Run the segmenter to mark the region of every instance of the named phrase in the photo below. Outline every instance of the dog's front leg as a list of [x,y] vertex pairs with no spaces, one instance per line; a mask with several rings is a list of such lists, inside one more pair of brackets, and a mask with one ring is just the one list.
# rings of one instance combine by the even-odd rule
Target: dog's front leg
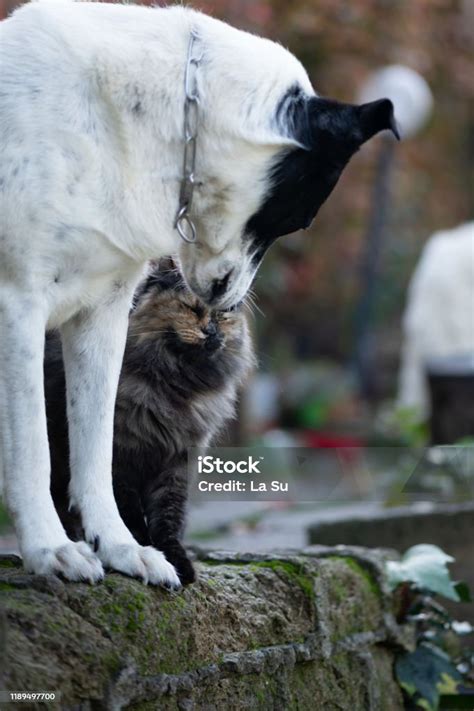
[[13,518],[25,567],[30,571],[39,574],[60,573],[67,579],[97,581],[103,577],[102,565],[85,542],[75,543],[69,540],[55,510],[50,492],[50,467],[44,398],[43,375],[44,341],[46,313],[37,294],[25,295],[24,290],[0,286],[0,447],[4,480],[5,500]]
[[71,467],[70,502],[80,510],[87,542],[94,543],[99,557],[105,566],[156,584],[179,587],[179,579],[173,567],[160,552],[153,548],[140,546],[135,540],[120,517],[113,493],[112,478],[112,453],[114,406],[127,331],[130,293],[122,287],[121,291],[116,290],[106,302],[95,308],[82,312],[64,325],[61,330],[66,375]]

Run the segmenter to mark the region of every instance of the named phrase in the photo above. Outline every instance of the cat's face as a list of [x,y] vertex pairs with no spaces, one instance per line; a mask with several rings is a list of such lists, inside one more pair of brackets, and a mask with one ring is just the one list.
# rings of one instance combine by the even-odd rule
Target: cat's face
[[153,335],[168,347],[177,352],[197,355],[200,352],[210,358],[227,347],[241,343],[246,329],[245,319],[240,310],[226,311],[212,310],[179,283],[168,285],[158,278],[147,290],[140,299],[130,323],[130,333],[138,339],[149,338]]

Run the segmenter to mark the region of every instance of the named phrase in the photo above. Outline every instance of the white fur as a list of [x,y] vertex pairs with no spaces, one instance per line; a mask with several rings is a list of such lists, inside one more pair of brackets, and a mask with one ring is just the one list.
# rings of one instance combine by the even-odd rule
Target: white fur
[[[179,584],[176,573],[159,552],[139,547],[121,520],[112,494],[111,467],[113,406],[124,345],[131,295],[147,259],[177,252],[187,282],[198,294],[205,295],[213,281],[234,269],[221,306],[233,304],[243,298],[254,274],[242,240],[243,225],[257,208],[267,187],[264,175],[277,150],[295,144],[274,121],[275,110],[286,89],[298,82],[308,94],[314,93],[305,72],[295,58],[277,44],[240,32],[208,17],[180,7],[161,9],[91,3],[41,1],[24,6],[0,25],[0,64],[2,71],[0,94],[0,358],[1,452],[6,501],[14,517],[25,565],[34,572],[59,572],[71,579],[100,579],[101,564],[85,545],[68,542],[49,495],[49,462],[42,378],[44,332],[47,327],[60,327],[65,351],[72,469],[71,502],[81,510],[87,540],[100,536],[98,555],[103,564],[157,583]],[[198,29],[205,55],[198,79],[201,99],[197,164],[198,186],[192,211],[201,241],[196,245],[184,245],[173,228],[182,170],[184,71],[191,28]],[[136,116],[130,108],[139,104]]]
[[434,357],[474,354],[474,222],[461,225],[455,229],[437,233],[431,237],[425,246],[409,287],[408,302],[404,318],[404,339],[399,389],[399,405],[406,407],[416,408],[421,416],[426,416],[430,410],[426,383],[425,366],[427,360]]

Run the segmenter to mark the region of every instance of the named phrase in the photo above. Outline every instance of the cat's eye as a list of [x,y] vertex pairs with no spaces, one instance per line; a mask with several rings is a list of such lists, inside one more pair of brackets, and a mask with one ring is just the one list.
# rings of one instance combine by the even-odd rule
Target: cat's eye
[[190,303],[187,308],[192,311],[198,318],[202,318],[204,315],[204,309],[201,305],[197,304],[191,305]]

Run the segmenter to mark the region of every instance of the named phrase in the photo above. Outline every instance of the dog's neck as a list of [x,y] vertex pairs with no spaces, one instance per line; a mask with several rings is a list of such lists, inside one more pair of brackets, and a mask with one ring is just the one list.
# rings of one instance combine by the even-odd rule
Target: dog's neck
[[[204,53],[199,80],[200,106],[196,166],[197,185],[193,208],[195,214],[226,210],[223,203],[236,182],[242,184],[256,178],[262,163],[262,155],[270,160],[280,146],[295,144],[291,138],[286,139],[270,121],[281,94],[280,86],[270,84],[265,93],[260,90],[266,74],[254,69],[255,57],[251,54],[262,49],[262,39],[246,35],[249,46],[242,46],[242,33],[198,13],[175,7],[165,10],[156,9],[143,14],[143,9],[133,17],[136,23],[132,34],[128,24],[109,22],[105,31],[111,36],[101,36],[95,45],[93,71],[98,93],[105,105],[114,142],[121,152],[117,165],[124,194],[122,214],[114,216],[116,246],[136,259],[142,260],[157,256],[157,234],[164,254],[175,253],[179,248],[181,239],[174,227],[183,172],[183,116],[185,104],[185,69],[191,31],[195,28],[201,37]],[[274,47],[270,42],[263,63],[271,66]],[[249,71],[241,71],[241,64],[249,64]],[[134,215],[133,225],[127,218],[126,214]],[[229,170],[240,172],[237,178]],[[301,67],[302,82],[306,76]]]

